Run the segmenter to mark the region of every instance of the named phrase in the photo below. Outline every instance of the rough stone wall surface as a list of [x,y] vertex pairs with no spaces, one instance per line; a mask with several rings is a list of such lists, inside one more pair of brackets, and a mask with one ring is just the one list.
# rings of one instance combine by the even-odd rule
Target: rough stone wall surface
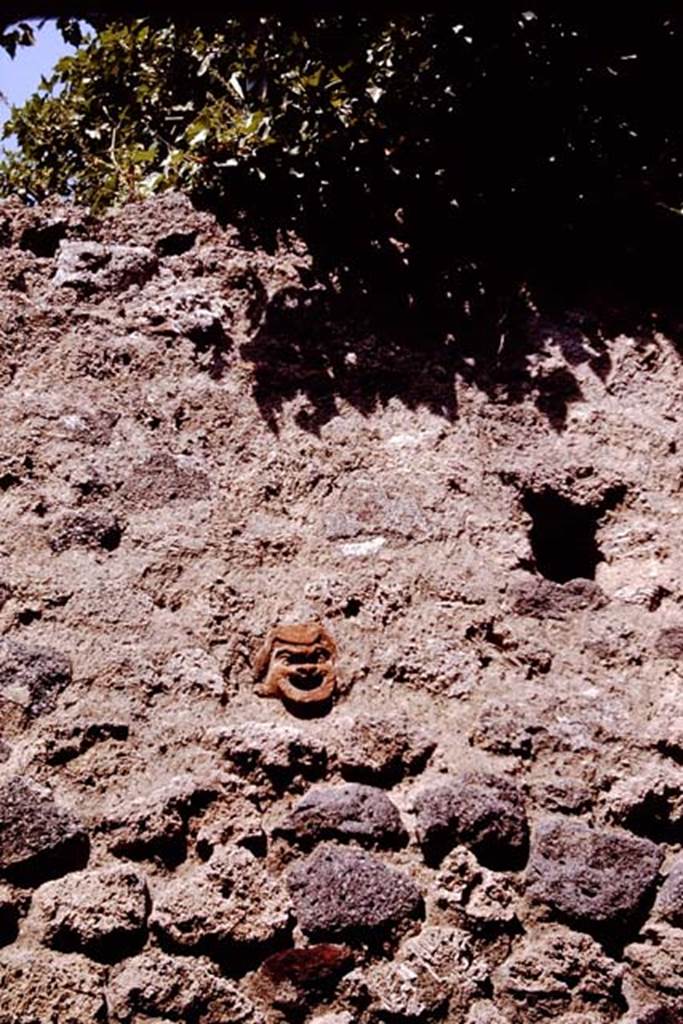
[[[525,388],[486,386],[430,350],[414,350],[327,316],[302,246],[286,240],[275,253],[250,250],[179,196],[170,195],[97,217],[56,203],[27,211],[9,201],[0,206],[0,295],[0,1024],[150,1024],[448,1022],[455,1024],[599,1023],[668,1024],[683,1021],[683,710],[682,366],[676,345],[664,336],[589,338],[576,311],[535,321],[519,370]],[[250,659],[271,625],[314,620],[324,623],[338,644],[340,683],[335,704],[321,716],[301,716],[255,694]]]

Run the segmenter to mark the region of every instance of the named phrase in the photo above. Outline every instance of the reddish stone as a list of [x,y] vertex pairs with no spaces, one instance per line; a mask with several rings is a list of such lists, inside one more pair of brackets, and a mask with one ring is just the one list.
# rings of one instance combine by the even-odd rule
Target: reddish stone
[[272,954],[262,965],[261,969],[276,985],[288,982],[298,987],[313,987],[327,984],[336,980],[353,967],[353,953],[346,945],[322,943],[303,948],[290,949]]

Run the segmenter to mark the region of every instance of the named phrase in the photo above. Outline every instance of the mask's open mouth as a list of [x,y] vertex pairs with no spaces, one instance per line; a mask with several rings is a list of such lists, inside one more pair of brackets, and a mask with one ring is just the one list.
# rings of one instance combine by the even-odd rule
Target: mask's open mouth
[[318,688],[325,682],[326,674],[317,670],[309,671],[295,671],[287,675],[288,681],[295,689],[307,692],[313,691]]

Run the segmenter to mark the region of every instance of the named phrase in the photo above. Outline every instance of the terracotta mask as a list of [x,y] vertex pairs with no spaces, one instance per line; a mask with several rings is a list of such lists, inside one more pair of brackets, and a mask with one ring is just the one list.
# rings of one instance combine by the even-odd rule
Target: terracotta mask
[[336,684],[336,646],[334,640],[324,627],[317,623],[280,625],[271,629],[254,660],[254,668],[257,681],[262,680],[255,690],[260,696],[279,697],[292,703],[311,705],[329,700],[334,692]]

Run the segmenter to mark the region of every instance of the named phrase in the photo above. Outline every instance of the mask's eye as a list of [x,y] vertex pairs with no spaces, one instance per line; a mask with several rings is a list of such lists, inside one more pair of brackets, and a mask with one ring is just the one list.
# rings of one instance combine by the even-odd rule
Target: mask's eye
[[319,647],[313,651],[311,655],[310,660],[315,663],[320,663],[329,659],[329,652],[325,648]]
[[281,663],[289,665],[299,665],[307,663],[310,659],[307,653],[292,651],[279,651],[276,655],[277,660]]

